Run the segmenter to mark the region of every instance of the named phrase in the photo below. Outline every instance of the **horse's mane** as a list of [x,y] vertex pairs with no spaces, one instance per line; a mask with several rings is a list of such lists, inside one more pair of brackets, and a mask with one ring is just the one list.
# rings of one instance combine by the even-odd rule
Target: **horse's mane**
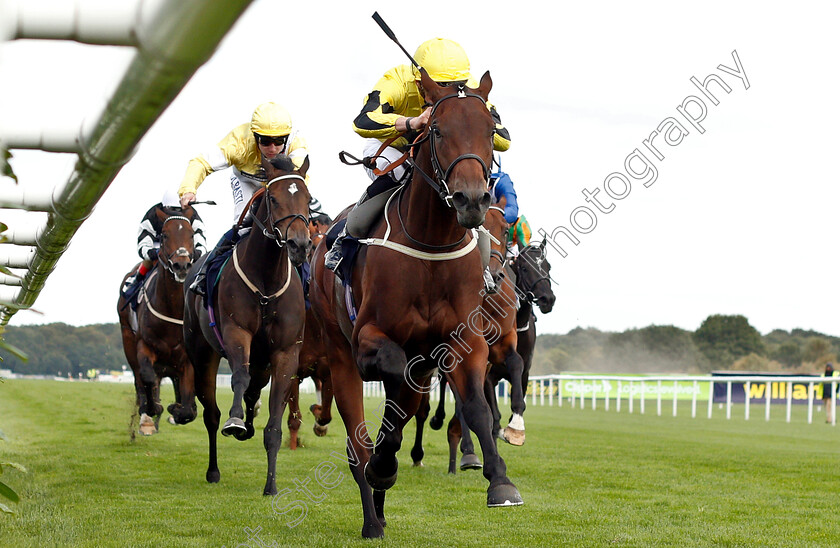
[[279,154],[274,158],[269,160],[270,164],[276,169],[289,172],[295,171],[297,168],[292,160],[290,156],[283,154]]

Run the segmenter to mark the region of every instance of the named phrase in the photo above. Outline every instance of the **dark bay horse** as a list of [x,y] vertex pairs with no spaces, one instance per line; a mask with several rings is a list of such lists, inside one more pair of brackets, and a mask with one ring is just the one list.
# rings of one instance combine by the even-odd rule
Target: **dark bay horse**
[[[217,433],[221,415],[216,402],[216,377],[220,357],[225,354],[232,370],[233,403],[221,434],[243,440],[253,437],[255,406],[262,389],[270,380],[269,418],[264,430],[264,443],[268,464],[264,495],[276,494],[276,456],[281,443],[283,411],[296,377],[305,321],[305,308],[301,280],[292,267],[305,261],[310,242],[307,228],[309,195],[305,182],[308,159],[299,170],[286,155],[270,161],[263,159],[263,166],[269,179],[262,200],[252,213],[254,225],[250,233],[237,243],[229,261],[222,270],[216,291],[207,294],[213,311],[204,308],[200,298],[190,291],[186,293],[184,336],[188,352],[196,368],[196,393],[204,408],[203,417],[209,440],[209,462],[205,480],[214,484],[221,478],[217,463]],[[188,284],[198,270],[198,262],[188,276]]]
[[[146,436],[156,432],[160,416],[163,411],[159,396],[160,382],[163,377],[170,377],[173,381],[176,402],[167,406],[176,424],[187,424],[196,418],[196,408],[194,394],[194,370],[183,345],[183,283],[194,258],[194,234],[191,222],[195,214],[191,207],[181,209],[157,208],[156,214],[162,226],[158,259],[139,294],[136,315],[121,294],[117,306],[125,355],[134,374],[137,403],[140,415],[140,432]],[[138,264],[122,280],[135,273]]]
[[[488,184],[495,125],[485,102],[493,84],[487,72],[477,89],[439,86],[421,69],[421,78],[426,100],[433,106],[427,127],[416,145],[412,180],[394,194],[366,244],[359,251],[351,285],[354,302],[358,304],[355,322],[350,319],[341,282],[323,266],[324,246],[319,246],[313,259],[312,305],[327,337],[328,356],[336,402],[348,433],[348,463],[360,490],[364,521],[362,537],[384,537],[384,494],[396,481],[398,467],[396,454],[402,444],[402,427],[415,413],[429,379],[440,364],[462,402],[466,420],[478,436],[484,456],[484,475],[489,481],[487,504],[492,507],[522,504],[521,495],[507,476],[505,463],[499,455],[490,429],[492,416],[483,391],[488,351],[485,335],[486,319],[481,316],[483,268],[472,229],[481,225],[491,201]],[[382,380],[386,395],[381,428],[374,444],[369,437],[363,404],[363,380]]]

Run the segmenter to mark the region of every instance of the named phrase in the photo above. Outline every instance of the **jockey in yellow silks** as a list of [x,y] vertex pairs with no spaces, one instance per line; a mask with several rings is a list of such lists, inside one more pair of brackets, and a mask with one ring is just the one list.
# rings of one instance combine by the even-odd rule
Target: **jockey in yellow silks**
[[[373,157],[384,141],[392,137],[399,137],[381,152],[375,161],[377,168],[383,169],[400,157],[409,145],[425,127],[431,113],[431,105],[426,104],[419,69],[411,65],[400,65],[387,71],[366,96],[362,109],[353,121],[354,131],[365,139],[363,153],[364,157]],[[469,59],[461,46],[454,41],[442,38],[434,38],[421,44],[414,55],[415,62],[426,70],[430,78],[440,85],[459,85],[464,84],[475,89],[480,84],[471,76]],[[389,173],[377,177],[372,168],[365,168],[373,182],[367,187],[357,206],[372,197],[396,186],[404,181],[406,168],[402,164]],[[486,103],[495,123],[494,150],[505,151],[510,147],[510,136],[493,105]],[[347,233],[343,230],[325,257],[326,266],[335,272],[341,260],[341,243]]]
[[[207,266],[212,259],[230,249],[238,238],[235,226],[243,210],[255,192],[268,182],[261,164],[263,155],[270,160],[282,154],[289,156],[296,167],[301,168],[308,156],[307,144],[302,135],[293,127],[291,117],[287,109],[276,103],[268,102],[258,106],[254,111],[250,122],[236,127],[215,146],[191,160],[178,191],[181,203],[185,205],[195,200],[197,189],[210,173],[231,167],[232,173],[230,178],[234,209],[234,227],[225,234],[205,261],[190,288],[200,294],[204,293],[204,281]],[[322,213],[319,201],[313,198],[310,204],[310,216]],[[310,183],[308,174],[305,182]]]

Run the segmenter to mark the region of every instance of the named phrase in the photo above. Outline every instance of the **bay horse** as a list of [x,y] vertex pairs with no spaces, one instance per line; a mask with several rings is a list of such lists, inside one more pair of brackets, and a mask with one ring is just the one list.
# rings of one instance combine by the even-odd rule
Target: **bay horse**
[[[306,318],[303,342],[300,353],[297,378],[298,382],[294,383],[288,402],[288,419],[287,424],[290,434],[289,447],[294,451],[300,443],[299,432],[302,422],[299,401],[299,385],[305,378],[312,378],[316,389],[317,401],[309,407],[315,419],[313,430],[316,436],[322,437],[326,435],[332,418],[331,412],[333,395],[331,379],[327,359],[323,333],[310,307],[306,312]],[[310,219],[309,232],[313,251],[326,236],[329,224],[314,223]]]
[[[184,322],[184,337],[187,349],[196,369],[196,393],[204,408],[203,416],[209,442],[209,462],[205,479],[213,484],[220,480],[217,458],[217,433],[221,415],[216,402],[216,376],[221,355],[226,355],[232,371],[233,402],[227,420],[221,430],[223,435],[244,441],[254,436],[253,419],[261,391],[270,381],[269,416],[263,435],[268,464],[264,495],[276,495],[276,456],[281,443],[283,411],[296,378],[305,320],[305,308],[301,280],[292,270],[305,260],[310,243],[307,227],[309,194],[305,181],[308,160],[297,170],[288,156],[279,156],[272,160],[263,159],[262,165],[269,180],[260,203],[251,213],[254,225],[250,233],[237,243],[227,264],[223,267],[215,291],[208,291],[209,307],[205,309],[200,298],[187,289]],[[187,287],[198,272],[199,262],[189,272]]]
[[[117,305],[125,355],[134,375],[137,407],[140,414],[140,432],[145,435],[156,433],[160,417],[163,411],[159,393],[161,378],[168,377],[172,378],[176,401],[167,407],[176,424],[187,424],[196,418],[194,390],[194,370],[183,345],[183,284],[188,270],[193,263],[195,252],[192,222],[196,212],[189,206],[183,210],[159,207],[155,212],[161,225],[160,247],[157,261],[139,293],[136,313],[128,305],[121,293]],[[121,287],[129,276],[136,272],[139,264],[123,277]]]
[[[484,456],[484,475],[489,481],[486,504],[491,507],[523,504],[520,493],[506,475],[506,465],[497,450],[491,431],[492,415],[483,391],[488,349],[484,336],[487,320],[481,316],[483,268],[475,234],[469,232],[481,225],[491,201],[488,185],[495,125],[486,103],[493,82],[486,72],[477,89],[439,86],[421,68],[421,80],[431,111],[428,124],[414,146],[414,168],[411,180],[394,193],[358,255],[350,286],[353,298],[323,262],[325,246],[319,246],[313,258],[312,305],[327,338],[328,358],[337,405],[348,433],[348,464],[360,491],[364,519],[362,537],[384,537],[384,506],[386,490],[395,485],[398,467],[396,455],[402,443],[402,428],[416,412],[428,380],[440,364],[462,401],[466,420],[478,436]],[[386,395],[382,423],[374,445],[370,440],[363,404],[363,381],[382,380]],[[354,323],[345,301],[359,303]]]

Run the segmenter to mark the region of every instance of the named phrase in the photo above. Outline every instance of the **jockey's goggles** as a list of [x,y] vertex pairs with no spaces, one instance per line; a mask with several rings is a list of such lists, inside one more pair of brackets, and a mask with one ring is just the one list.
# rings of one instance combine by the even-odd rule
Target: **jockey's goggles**
[[256,134],[254,134],[257,141],[260,145],[265,146],[273,145],[280,146],[285,146],[289,135],[275,137]]

